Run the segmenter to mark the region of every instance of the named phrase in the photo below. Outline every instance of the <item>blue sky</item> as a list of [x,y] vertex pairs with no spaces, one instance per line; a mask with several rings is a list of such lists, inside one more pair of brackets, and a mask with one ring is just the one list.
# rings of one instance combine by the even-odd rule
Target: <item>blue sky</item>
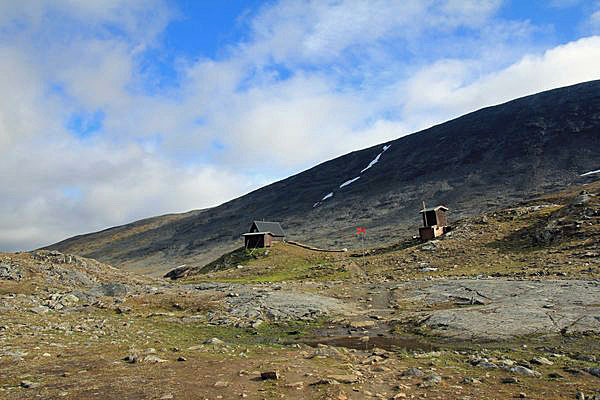
[[352,150],[383,143],[480,108],[552,88],[600,78],[600,0],[338,0],[204,1],[180,0],[25,0],[0,3],[0,90],[11,95],[0,98],[0,184],[4,190],[0,208],[0,250],[26,250],[74,235],[129,222],[147,216],[213,206]]

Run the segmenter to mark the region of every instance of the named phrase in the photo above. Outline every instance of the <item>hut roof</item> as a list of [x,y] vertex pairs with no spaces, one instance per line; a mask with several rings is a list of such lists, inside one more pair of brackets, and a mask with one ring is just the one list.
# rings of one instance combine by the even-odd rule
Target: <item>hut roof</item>
[[433,211],[436,211],[440,209],[441,209],[445,211],[446,211],[450,210],[446,207],[441,205],[439,206],[433,207],[424,209],[419,212],[421,213]]
[[286,236],[279,222],[254,221],[253,224],[257,227],[258,231],[263,232],[267,232],[271,233],[274,237],[284,237]]
[[270,232],[248,232],[250,233],[245,233],[241,235],[244,236],[252,236],[265,235],[267,234],[272,236],[274,235]]

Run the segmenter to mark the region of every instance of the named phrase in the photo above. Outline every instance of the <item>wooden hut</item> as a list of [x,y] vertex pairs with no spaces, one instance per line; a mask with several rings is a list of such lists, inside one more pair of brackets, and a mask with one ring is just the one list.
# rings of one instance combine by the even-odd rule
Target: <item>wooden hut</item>
[[284,240],[286,235],[279,222],[254,221],[250,227],[249,232],[242,235],[244,238],[245,244],[245,248],[255,248],[270,247],[273,242],[282,241]]
[[448,223],[446,213],[449,209],[446,207],[441,205],[433,208],[425,208],[420,211],[423,221],[423,227],[419,228],[419,232],[421,240],[425,241],[433,239],[442,235],[448,231]]
[[244,238],[245,244],[245,248],[248,249],[258,248],[271,247],[273,240],[273,235],[269,232],[253,232],[249,233],[246,233],[242,235]]

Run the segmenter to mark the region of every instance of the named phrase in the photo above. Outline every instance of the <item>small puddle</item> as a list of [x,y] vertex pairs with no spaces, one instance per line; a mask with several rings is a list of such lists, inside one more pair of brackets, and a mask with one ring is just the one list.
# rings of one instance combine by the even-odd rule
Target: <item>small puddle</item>
[[320,344],[338,347],[342,347],[360,350],[369,350],[375,348],[379,348],[390,351],[396,351],[401,350],[430,352],[438,349],[431,344],[411,337],[370,336],[339,336],[335,337],[324,337],[302,338],[299,342],[316,348]]

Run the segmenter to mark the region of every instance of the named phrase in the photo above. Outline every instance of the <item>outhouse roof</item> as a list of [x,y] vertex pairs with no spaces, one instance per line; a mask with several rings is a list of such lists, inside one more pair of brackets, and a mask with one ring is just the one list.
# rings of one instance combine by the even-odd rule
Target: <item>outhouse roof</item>
[[440,210],[440,209],[444,211],[448,211],[449,210],[447,207],[440,205],[435,207],[429,208],[427,208],[420,211],[420,213],[422,213],[427,212]]

